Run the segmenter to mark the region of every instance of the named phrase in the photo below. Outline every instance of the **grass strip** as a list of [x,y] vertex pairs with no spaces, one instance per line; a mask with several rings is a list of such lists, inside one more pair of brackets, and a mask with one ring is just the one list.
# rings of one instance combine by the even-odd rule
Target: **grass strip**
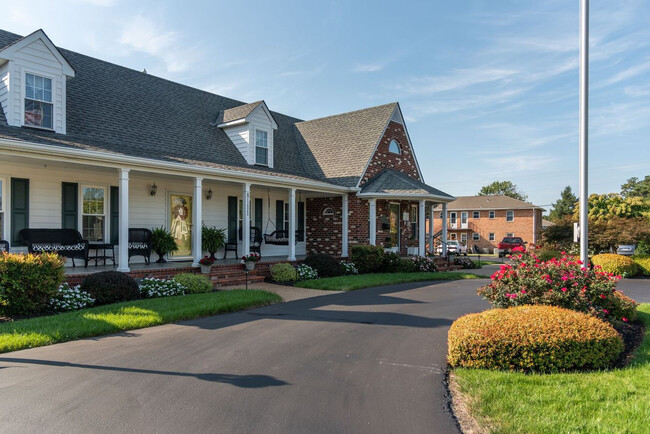
[[417,272],[415,273],[383,273],[341,276],[328,278],[309,280],[298,282],[296,286],[305,288],[325,290],[337,290],[348,291],[371,287],[381,286],[401,283],[425,281],[452,280],[488,278],[488,276],[482,276],[468,273],[450,272]]
[[148,327],[222,313],[238,311],[243,309],[271,304],[282,300],[279,296],[265,291],[253,290],[232,290],[216,292],[131,301],[96,307],[53,315],[8,322],[0,323],[0,353],[47,345],[90,337],[106,335],[122,331]]
[[605,432],[647,432],[650,425],[650,303],[639,306],[638,318],[646,324],[646,334],[630,365],[623,369],[595,372],[556,374],[527,374],[467,369],[455,369],[453,373],[472,414],[480,425],[496,433]]

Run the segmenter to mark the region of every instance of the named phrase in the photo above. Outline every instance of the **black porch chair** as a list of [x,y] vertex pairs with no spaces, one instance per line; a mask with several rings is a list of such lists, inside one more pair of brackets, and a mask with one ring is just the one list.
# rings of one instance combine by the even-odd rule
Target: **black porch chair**
[[9,252],[9,245],[8,241],[4,240],[0,240],[0,252]]

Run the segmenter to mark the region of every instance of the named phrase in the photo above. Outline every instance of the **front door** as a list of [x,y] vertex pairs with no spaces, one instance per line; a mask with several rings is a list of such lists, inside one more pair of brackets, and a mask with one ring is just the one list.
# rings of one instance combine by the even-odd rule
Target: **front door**
[[394,250],[399,251],[400,238],[399,236],[400,214],[400,208],[399,204],[394,204],[389,204],[390,220],[390,238],[391,246]]

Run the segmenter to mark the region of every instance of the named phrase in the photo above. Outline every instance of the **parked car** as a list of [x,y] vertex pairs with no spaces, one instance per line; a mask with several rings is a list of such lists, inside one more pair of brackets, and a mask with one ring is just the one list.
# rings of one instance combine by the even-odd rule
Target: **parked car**
[[[456,240],[447,240],[447,252],[450,253],[465,254],[463,255],[467,256],[467,247]],[[441,245],[437,247],[436,252],[440,254],[443,252],[443,246]]]
[[619,245],[616,251],[616,253],[620,255],[631,256],[635,254],[636,245],[625,244],[623,245]]
[[522,238],[518,237],[504,237],[502,241],[499,243],[497,248],[499,258],[503,257],[512,252],[514,248],[519,247],[525,248],[525,243]]

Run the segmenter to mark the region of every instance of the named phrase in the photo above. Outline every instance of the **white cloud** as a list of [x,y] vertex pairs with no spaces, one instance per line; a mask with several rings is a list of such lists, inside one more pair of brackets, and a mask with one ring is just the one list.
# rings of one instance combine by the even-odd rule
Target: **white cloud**
[[650,71],[650,59],[646,59],[644,62],[634,65],[617,73],[617,74],[601,83],[599,84],[602,86],[606,86],[618,83],[618,82],[625,81],[631,78],[635,77],[648,71]]
[[370,72],[376,72],[381,70],[385,67],[381,64],[358,64],[353,68],[353,72],[365,73]]
[[164,29],[163,26],[155,24],[151,19],[141,16],[136,16],[127,21],[123,27],[119,38],[119,42],[131,50],[145,53],[162,60],[165,66],[166,71],[170,73],[181,72],[189,69],[195,58],[193,51],[187,47],[183,46],[179,40],[179,36],[177,32]]
[[407,93],[420,95],[425,94],[430,94],[455,90],[459,90],[481,84],[502,81],[516,74],[517,70],[497,68],[476,67],[478,68],[458,69],[447,75],[412,78],[402,85],[398,85],[397,89]]
[[112,6],[116,4],[116,0],[76,0],[82,3],[87,3],[95,6],[108,7]]

